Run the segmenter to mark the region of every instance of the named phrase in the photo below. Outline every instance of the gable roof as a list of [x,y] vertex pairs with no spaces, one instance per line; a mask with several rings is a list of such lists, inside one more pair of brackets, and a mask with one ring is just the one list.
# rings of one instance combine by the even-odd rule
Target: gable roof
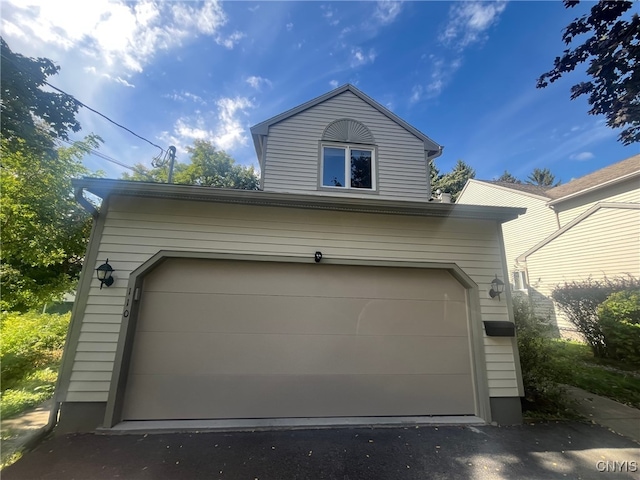
[[470,183],[477,183],[489,186],[512,191],[523,194],[527,196],[536,198],[545,202],[549,201],[549,197],[545,195],[546,187],[541,187],[536,185],[522,184],[517,184],[509,182],[493,181],[473,179],[469,179],[463,188],[458,198],[461,198]]
[[545,192],[552,200],[549,205],[553,205],[589,192],[595,190],[636,177],[640,177],[640,154],[626,159],[569,182],[566,184],[550,189]]
[[528,257],[542,248],[572,228],[580,223],[585,219],[601,209],[631,209],[640,210],[640,205],[636,203],[617,203],[598,203],[587,210],[578,216],[561,228],[557,230],[522,254],[516,258],[516,262],[525,262]]
[[368,96],[351,84],[346,84],[331,91],[273,117],[272,117],[250,128],[254,144],[259,161],[262,165],[262,153],[263,146],[261,137],[268,135],[269,127],[284,120],[348,91],[353,94],[390,119],[398,124],[418,138],[423,141],[425,150],[431,159],[440,156],[444,147],[438,144],[427,136],[403,120],[388,109],[377,102]]

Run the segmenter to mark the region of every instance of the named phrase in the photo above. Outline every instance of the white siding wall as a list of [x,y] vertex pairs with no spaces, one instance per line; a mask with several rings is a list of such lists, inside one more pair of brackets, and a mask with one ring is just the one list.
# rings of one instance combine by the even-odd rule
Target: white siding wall
[[615,185],[569,201],[563,202],[555,207],[558,212],[561,228],[599,202],[603,203],[616,202],[621,202],[640,203],[640,189],[637,179]]
[[495,206],[518,207],[527,208],[526,213],[511,221],[507,222],[502,225],[505,248],[505,253],[511,282],[516,263],[515,259],[558,229],[555,214],[546,204],[546,200],[534,197],[512,190],[471,180],[456,203]]
[[318,192],[319,144],[324,130],[332,121],[342,118],[349,118],[360,121],[369,128],[375,139],[377,147],[378,197],[425,201],[429,200],[427,169],[423,142],[352,93],[347,91],[322,103],[270,127],[266,147],[266,159],[264,167],[264,190],[274,192],[316,193],[321,195],[344,196],[359,196],[359,192],[336,192],[324,190]]
[[[114,197],[110,201],[98,257],[99,264],[107,258],[115,270],[116,281],[113,286],[100,290],[98,281],[94,279],[89,295],[66,401],[106,401],[129,273],[162,249],[187,251],[265,254],[311,257],[317,249],[327,258],[444,262],[456,262],[480,287],[481,317],[488,320],[509,320],[506,303],[488,298],[489,285],[496,272],[502,271],[497,229],[493,221],[426,218],[251,206],[214,204],[183,201],[164,201],[138,198]],[[487,367],[491,397],[518,396],[514,361],[510,338],[485,338]]]
[[545,315],[550,313],[556,316],[559,328],[573,330],[574,328],[565,318],[557,307],[553,307],[549,300],[554,287],[567,281],[578,281],[585,280],[591,276],[593,280],[629,274],[640,277],[640,209],[601,208],[526,258],[530,285],[532,292],[532,300],[539,314]]

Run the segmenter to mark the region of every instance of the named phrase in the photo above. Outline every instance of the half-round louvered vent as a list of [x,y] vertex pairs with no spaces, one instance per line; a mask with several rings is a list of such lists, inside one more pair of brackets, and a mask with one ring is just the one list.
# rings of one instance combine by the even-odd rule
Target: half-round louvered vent
[[376,144],[373,136],[367,127],[358,121],[351,119],[341,119],[333,122],[326,127],[323,135],[322,140],[350,143],[371,144]]

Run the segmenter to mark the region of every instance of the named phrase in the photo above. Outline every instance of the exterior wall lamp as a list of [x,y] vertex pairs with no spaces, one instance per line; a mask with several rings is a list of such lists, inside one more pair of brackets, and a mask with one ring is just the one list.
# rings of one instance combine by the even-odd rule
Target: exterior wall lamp
[[322,259],[323,256],[321,252],[320,251],[316,251],[314,255],[314,259],[316,263],[319,263]]
[[491,288],[489,292],[490,297],[493,298],[498,297],[498,300],[500,300],[500,296],[504,291],[504,282],[501,281],[496,274],[495,278],[491,282]]
[[114,271],[112,267],[108,262],[108,257],[105,263],[96,268],[96,273],[97,277],[100,282],[100,289],[102,289],[103,285],[110,286],[114,283],[114,279],[112,275]]

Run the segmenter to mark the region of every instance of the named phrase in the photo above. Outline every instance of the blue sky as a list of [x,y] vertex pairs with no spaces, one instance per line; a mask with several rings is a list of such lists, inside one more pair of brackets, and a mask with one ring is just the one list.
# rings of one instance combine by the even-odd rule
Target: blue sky
[[[162,147],[177,146],[179,162],[189,159],[184,148],[197,139],[209,140],[232,155],[239,163],[258,166],[248,127],[344,84],[350,82],[446,148],[436,164],[445,173],[461,158],[477,170],[477,178],[492,179],[506,170],[523,179],[535,168],[549,168],[563,183],[640,152],[639,145],[625,147],[616,140],[617,132],[606,127],[603,117],[589,116],[586,99],[569,100],[569,86],[587,77],[580,70],[542,90],[534,88],[537,77],[551,68],[553,60],[565,48],[561,40],[562,28],[591,7],[590,1],[568,11],[560,1],[538,2],[410,2],[370,1],[348,2],[159,1],[126,2],[102,0],[2,0],[2,35],[13,50],[28,56],[49,57],[62,68],[49,82]],[[106,141],[100,151],[124,163],[149,165],[158,150],[83,108],[79,115],[83,128],[81,134],[98,133]],[[102,169],[108,177],[117,178],[126,170],[93,155],[84,161],[91,169]]]

